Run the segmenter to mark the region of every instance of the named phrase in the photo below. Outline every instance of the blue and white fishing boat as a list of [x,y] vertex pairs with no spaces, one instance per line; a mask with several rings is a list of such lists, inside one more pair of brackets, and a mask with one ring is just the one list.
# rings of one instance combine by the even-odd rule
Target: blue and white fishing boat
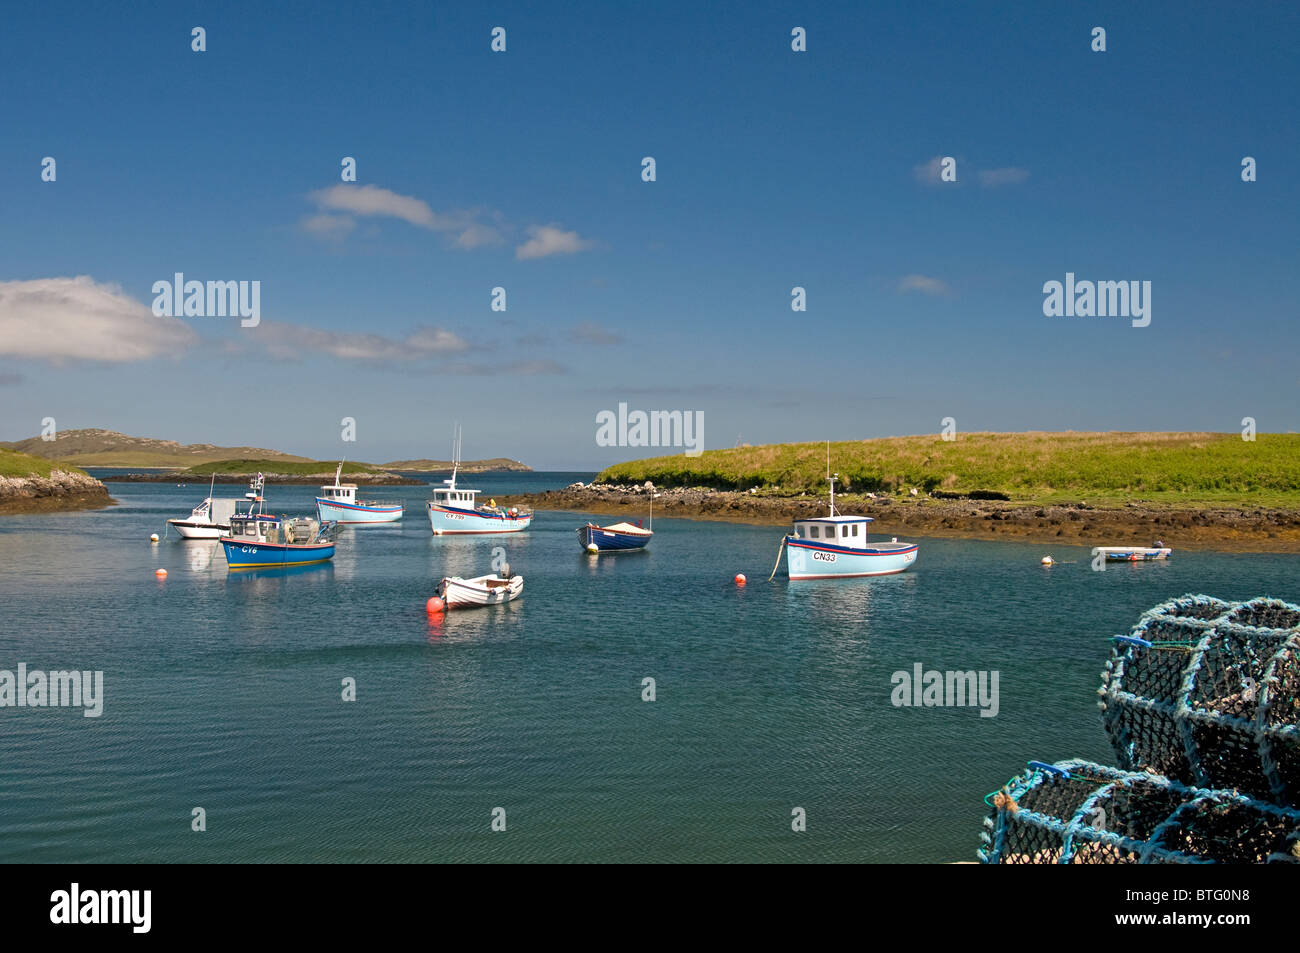
[[492,499],[488,504],[478,504],[476,500],[480,491],[456,486],[456,480],[460,458],[460,437],[458,432],[453,445],[453,470],[451,478],[443,481],[443,486],[433,489],[433,499],[426,504],[433,535],[494,534],[519,532],[527,529],[533,520],[533,511],[516,507],[499,508]]
[[834,483],[838,477],[831,475],[830,480],[830,510],[828,516],[793,521],[793,533],[784,537],[789,580],[827,579],[832,578],[876,576],[903,572],[915,563],[919,546],[894,539],[889,542],[869,542],[866,537],[867,524],[874,521],[869,517],[837,514],[834,502]]
[[264,477],[260,472],[250,483],[250,491],[245,496],[248,502],[247,511],[237,513],[230,518],[230,531],[219,538],[230,570],[298,566],[327,561],[335,555],[334,539],[339,529],[338,524],[331,521],[321,522],[309,517],[292,518],[275,516],[264,511]]
[[343,461],[340,461],[333,485],[321,486],[321,495],[315,499],[318,519],[323,522],[327,521],[362,524],[395,522],[402,519],[404,512],[404,504],[397,501],[358,501],[356,497],[358,488],[356,484],[340,484]]

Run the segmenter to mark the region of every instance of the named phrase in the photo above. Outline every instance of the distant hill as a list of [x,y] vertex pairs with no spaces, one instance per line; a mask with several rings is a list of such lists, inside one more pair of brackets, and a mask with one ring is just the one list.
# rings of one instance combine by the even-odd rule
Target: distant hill
[[[458,471],[465,473],[477,473],[499,471],[532,472],[532,468],[518,461],[506,458],[493,458],[493,459],[473,461],[462,461]],[[401,470],[423,472],[450,472],[452,468],[452,461],[443,461],[424,459],[414,460],[396,461],[383,464],[382,468],[388,470]]]
[[283,462],[310,462],[310,458],[260,448],[244,447],[224,447],[208,444],[183,445],[175,441],[136,437],[101,429],[79,429],[58,432],[54,441],[47,441],[39,436],[15,442],[0,442],[0,447],[82,467],[171,467],[186,468],[204,463],[235,459],[273,460]]

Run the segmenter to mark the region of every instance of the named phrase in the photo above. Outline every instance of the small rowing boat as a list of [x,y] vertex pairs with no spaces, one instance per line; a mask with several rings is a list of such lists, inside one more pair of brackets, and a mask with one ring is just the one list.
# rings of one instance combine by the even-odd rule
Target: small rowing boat
[[1103,555],[1106,561],[1117,561],[1132,562],[1152,560],[1165,560],[1171,557],[1172,549],[1163,545],[1160,541],[1156,541],[1151,547],[1132,547],[1116,546],[1094,547],[1093,555]]
[[491,574],[467,579],[459,577],[443,577],[437,591],[448,609],[473,607],[497,604],[512,601],[522,593],[523,576],[510,574],[507,567],[502,575]]

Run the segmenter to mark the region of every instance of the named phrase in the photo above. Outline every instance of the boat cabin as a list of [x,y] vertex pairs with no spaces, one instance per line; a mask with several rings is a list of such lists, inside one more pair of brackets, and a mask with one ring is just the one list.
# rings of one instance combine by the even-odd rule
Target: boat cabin
[[799,539],[852,549],[867,549],[867,524],[873,521],[871,517],[837,515],[798,520],[794,521],[794,536]]
[[278,535],[281,521],[278,517],[265,514],[255,514],[247,513],[234,515],[230,519],[229,536],[267,541]]
[[340,484],[321,486],[321,499],[325,501],[355,505],[356,501],[357,485],[353,484]]
[[476,497],[480,491],[476,490],[456,487],[454,479],[443,481],[444,486],[434,488],[432,492],[434,504],[442,507],[464,509],[474,509]]

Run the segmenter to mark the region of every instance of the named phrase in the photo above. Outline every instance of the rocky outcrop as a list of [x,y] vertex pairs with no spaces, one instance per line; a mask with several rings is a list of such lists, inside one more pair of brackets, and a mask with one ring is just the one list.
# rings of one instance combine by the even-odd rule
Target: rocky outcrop
[[[1079,546],[1136,544],[1149,545],[1157,539],[1174,548],[1209,548],[1227,551],[1300,552],[1300,511],[1259,508],[1206,507],[1184,508],[1134,501],[1121,506],[1094,506],[1085,502],[1046,504],[1032,502],[934,498],[926,495],[836,494],[837,510],[874,517],[874,533],[1052,542]],[[789,524],[792,519],[820,516],[828,511],[825,496],[767,496],[754,488],[745,492],[698,488],[656,488],[649,484],[573,484],[562,490],[511,498],[511,502],[545,509],[633,515],[647,511],[652,493],[656,515],[767,524]]]
[[48,477],[31,476],[21,477],[0,477],[0,514],[48,512],[97,508],[115,504],[104,484],[83,473],[53,469]]

